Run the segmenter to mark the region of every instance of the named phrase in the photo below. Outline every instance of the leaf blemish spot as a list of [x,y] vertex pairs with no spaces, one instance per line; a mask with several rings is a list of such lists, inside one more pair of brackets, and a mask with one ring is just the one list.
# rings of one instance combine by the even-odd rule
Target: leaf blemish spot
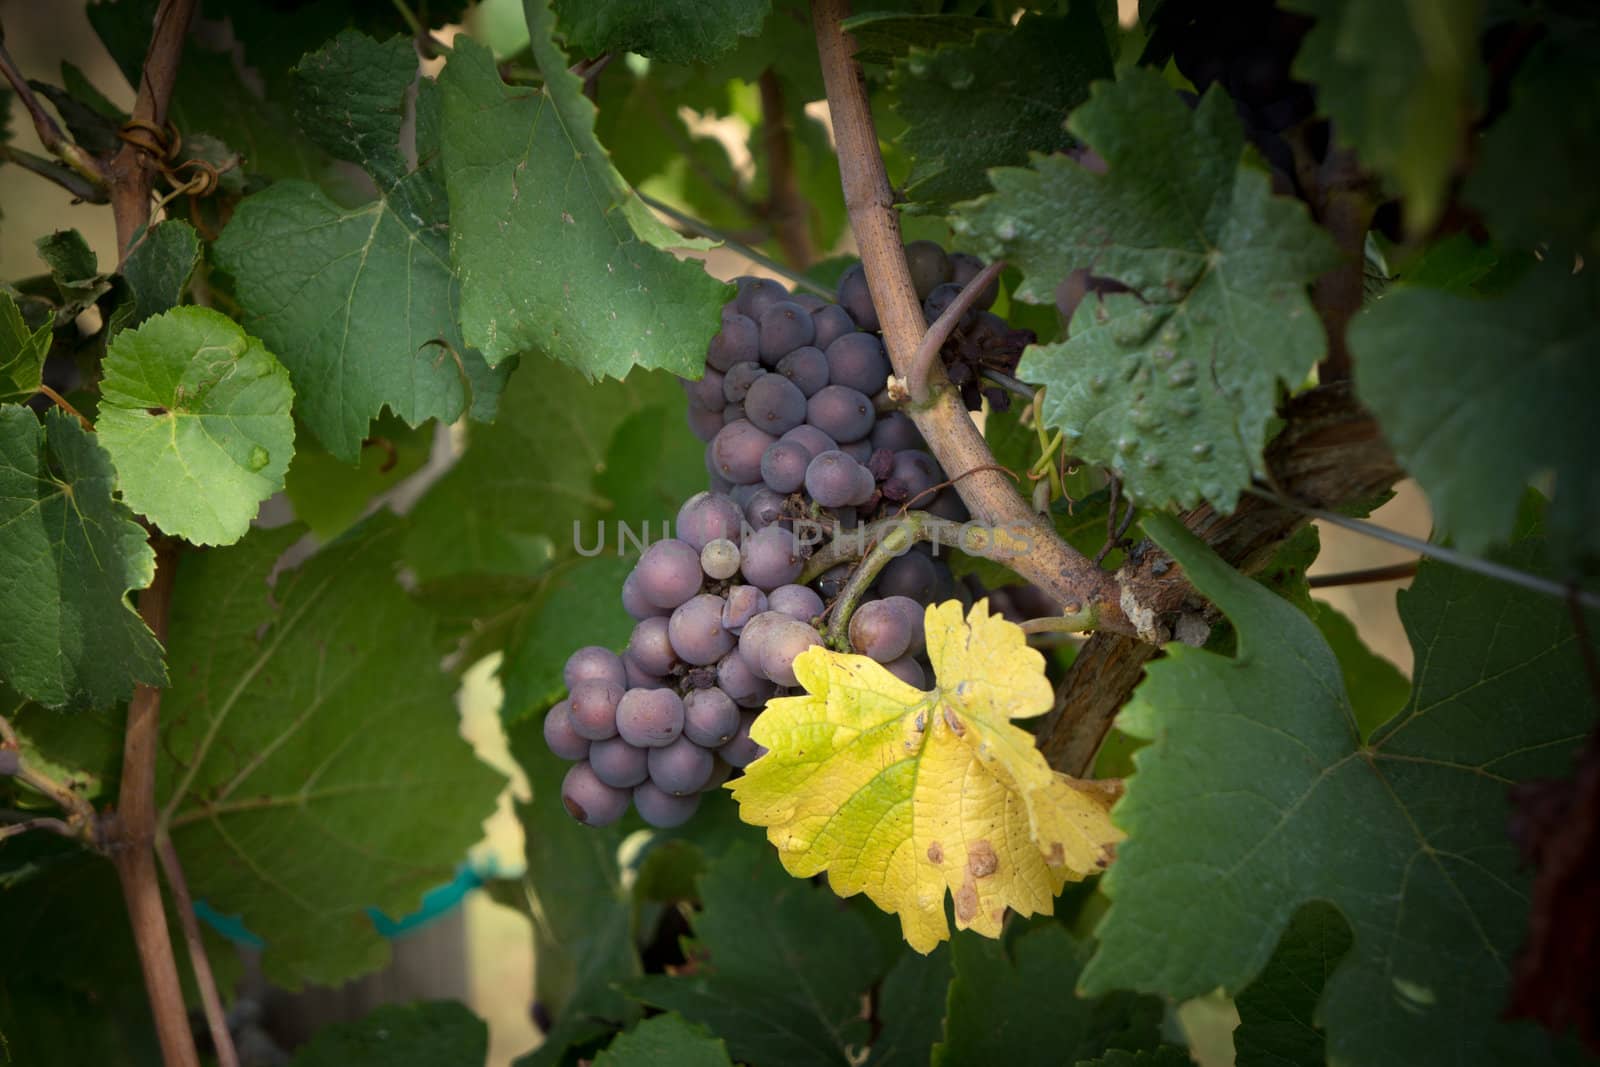
[[943,858],[943,852],[941,844],[937,841],[931,842],[927,850],[927,856],[930,862],[937,864],[942,864]]

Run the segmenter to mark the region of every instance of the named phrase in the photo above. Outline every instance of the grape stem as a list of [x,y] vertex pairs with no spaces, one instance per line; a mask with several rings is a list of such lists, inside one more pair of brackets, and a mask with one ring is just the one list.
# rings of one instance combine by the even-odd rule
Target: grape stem
[[959,294],[928,328],[913,356],[909,372],[906,376],[907,390],[915,406],[927,405],[929,398],[929,375],[931,367],[940,360],[941,350],[958,323],[972,306],[985,288],[996,279],[1005,266],[1004,261],[996,260],[985,267],[963,287]]
[[960,549],[968,555],[982,556],[1006,564],[1014,559],[1015,548],[1005,548],[1000,539],[984,531],[921,511],[907,511],[843,533],[821,548],[809,558],[797,582],[808,585],[832,567],[862,559],[897,530],[905,530],[907,538],[901,553],[920,540]]
[[921,537],[924,520],[945,521],[920,513],[911,513],[903,520],[893,521],[890,528],[881,535],[862,558],[831,607],[823,638],[828,646],[839,651],[849,651],[848,629],[851,618],[862,597],[888,562],[907,551]]
[[[854,43],[839,25],[850,9],[847,0],[815,0],[812,20],[835,134],[844,199],[890,359],[897,375],[907,380],[917,364],[917,352],[927,330],[905,258],[893,193],[885,170],[860,68],[853,58]],[[931,400],[908,413],[944,470],[976,472],[958,484],[957,491],[977,522],[990,528],[1026,529],[1032,551],[1008,561],[1009,567],[1059,602],[1096,606],[1099,627],[1120,633],[1141,634],[1123,606],[1123,591],[1115,579],[1065,542],[996,468],[991,453],[955,390],[944,388],[943,365],[928,366]],[[1146,626],[1141,637],[1158,638],[1158,628]]]
[[240,1061],[231,1036],[212,970],[210,966],[192,900],[178,855],[169,836],[163,831],[158,831],[156,839],[156,853],[173,897],[211,1038],[219,1067],[239,1067]]
[[636,190],[635,194],[644,203],[693,233],[720,242],[749,261],[765,268],[782,277],[798,288],[803,288],[831,299],[835,295],[832,290],[800,274],[717,228],[686,214],[655,198]]

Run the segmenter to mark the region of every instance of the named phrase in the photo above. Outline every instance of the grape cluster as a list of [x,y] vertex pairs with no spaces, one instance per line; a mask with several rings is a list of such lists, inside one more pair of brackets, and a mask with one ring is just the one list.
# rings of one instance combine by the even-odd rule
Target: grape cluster
[[[797,686],[792,662],[805,649],[823,643],[818,629],[853,567],[844,563],[800,584],[810,552],[842,531],[913,508],[963,522],[968,514],[909,417],[892,405],[885,390],[891,371],[861,267],[844,272],[833,304],[766,279],[742,278],[708,347],[704,377],[685,383],[690,429],[704,442],[711,487],[682,504],[671,538],[650,544],[622,585],[622,606],[637,623],[622,653],[592,645],[574,652],[564,667],[569,696],[549,711],[543,729],[551,751],[574,763],[562,786],[562,802],[573,817],[593,827],[615,822],[632,803],[647,824],[676,827],[694,814],[702,794],[763,753],[749,727],[767,701]],[[849,645],[910,684],[924,687],[923,604],[950,595],[955,585],[948,566],[923,544],[886,564],[848,622]],[[1032,337],[984,310],[995,298],[989,291],[966,317],[945,351],[947,368],[967,366],[977,403],[977,369],[1005,361],[993,354]],[[930,323],[983,264],[916,241],[906,251]]]

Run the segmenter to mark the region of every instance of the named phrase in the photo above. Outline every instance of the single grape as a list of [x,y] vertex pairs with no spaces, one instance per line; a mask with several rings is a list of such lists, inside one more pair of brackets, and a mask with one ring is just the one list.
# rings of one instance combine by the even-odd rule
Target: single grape
[[695,551],[700,552],[714,539],[737,540],[741,529],[742,513],[738,504],[724,493],[700,492],[688,499],[678,511],[674,527],[676,537],[690,545]]
[[780,374],[768,374],[754,381],[745,397],[744,408],[746,418],[754,425],[774,435],[783,433],[805,422],[807,414],[807,397],[794,382]]
[[847,311],[860,330],[874,333],[880,329],[879,319],[871,297],[863,266],[857,263],[846,270],[840,277],[837,289],[837,303]]
[[563,805],[571,816],[579,822],[592,827],[601,827],[616,822],[627,811],[630,795],[627,791],[609,786],[599,779],[588,762],[577,762],[567,773],[561,786],[561,797]]
[[808,587],[796,584],[787,584],[774,589],[767,597],[767,602],[771,610],[783,613],[801,622],[809,624],[823,614],[825,605],[821,597],[814,591]]
[[[948,280],[964,289],[984,268],[985,264],[975,256],[964,253],[952,253],[949,257],[952,273]],[[984,311],[990,308],[999,295],[999,279],[995,278],[980,292],[973,306]]]
[[840,443],[863,440],[871,433],[876,417],[872,402],[866,394],[846,386],[829,384],[807,400],[807,421]]
[[760,358],[765,365],[774,366],[787,353],[797,348],[812,344],[816,327],[807,309],[790,301],[780,301],[769,306],[758,316]]
[[708,366],[700,380],[680,379],[691,403],[696,404],[710,411],[720,412],[725,405],[725,398],[723,390],[723,373]]
[[793,532],[779,525],[773,525],[757,531],[745,540],[742,550],[742,574],[748,583],[764,590],[769,590],[794,581],[803,569],[801,548]]
[[815,330],[813,344],[819,349],[824,349],[836,338],[857,329],[856,324],[845,309],[835,304],[829,304],[812,313]]
[[869,461],[873,449],[869,440],[860,440],[839,444],[839,450],[847,455],[863,466]]
[[543,735],[547,745],[553,754],[564,760],[573,761],[586,759],[592,743],[575,731],[571,719],[571,707],[569,701],[564,700],[554,705],[547,714],[543,723]]
[[776,438],[741,418],[725,426],[709,446],[708,454],[712,470],[736,485],[760,482],[760,457]]
[[592,744],[588,760],[594,773],[605,784],[621,789],[629,789],[645,780],[648,774],[646,750],[632,745],[619,736]]
[[670,637],[670,620],[666,617],[653,617],[636,623],[625,651],[641,669],[652,676],[665,677],[678,665],[679,657],[675,652]]
[[875,334],[856,332],[843,335],[831,343],[826,350],[829,382],[848,387],[870,396],[884,388],[891,369],[881,341]]
[[687,418],[691,432],[699,441],[710,443],[725,423],[722,412],[709,411],[691,403],[687,409]]
[[874,448],[865,465],[876,480],[882,481],[888,478],[893,470],[895,452],[885,448],[874,447]]
[[777,303],[788,299],[789,295],[788,290],[780,283],[771,279],[751,276],[737,278],[738,294],[733,302],[740,313],[754,320],[758,320],[765,310]]
[[[755,531],[778,523],[782,518],[784,513],[784,497],[774,492],[763,485],[755,488],[745,506],[745,515],[750,528]],[[741,566],[743,557],[741,553]]]
[[857,471],[864,471],[860,464],[842,451],[835,450],[818,455],[807,467],[804,484],[808,495],[823,507],[832,508],[850,506],[858,502],[861,486]]
[[906,654],[911,644],[913,623],[897,603],[905,598],[895,598],[895,601],[877,600],[861,604],[852,616],[849,623],[849,636],[852,647],[858,652],[882,663],[896,659]]
[[798,684],[793,668],[793,660],[808,648],[823,644],[817,632],[808,625],[780,615],[781,622],[775,622],[759,631],[758,642],[762,674],[781,686],[794,686]]
[[897,611],[906,621],[911,636],[905,655],[914,655],[922,654],[925,648],[925,635],[924,631],[925,611],[923,604],[909,597],[894,595],[883,597],[875,602]]
[[612,682],[623,687],[626,682],[625,672],[620,657],[609,649],[594,644],[579,649],[570,655],[563,668],[563,680],[569,691],[580,681],[594,679]]
[[945,480],[943,472],[931,455],[918,449],[895,452],[893,467],[883,486],[884,497],[898,503],[915,500],[916,506],[931,503],[932,497],[923,495]]
[[784,434],[779,440],[794,442],[804,447],[811,459],[820,453],[837,449],[837,445],[832,438],[815,427],[808,424],[803,424],[792,429]]
[[876,480],[870,470],[863,465],[858,467],[856,495],[851,506],[857,506],[868,508],[875,506],[880,497],[877,493],[877,487]]
[[739,725],[739,709],[733,700],[719,688],[714,687],[692,691],[684,699],[685,713],[684,738],[706,749],[715,749],[732,738]]
[[731,577],[738,572],[741,559],[738,546],[732,541],[724,538],[717,538],[707,543],[701,551],[701,566],[704,573],[713,580],[723,580]]
[[900,411],[890,411],[880,417],[873,428],[870,439],[874,449],[886,449],[892,451],[925,448],[925,443],[910,417]]
[[742,708],[762,707],[771,696],[775,688],[771,682],[757,674],[750,662],[744,659],[739,651],[728,653],[717,665],[717,685]]
[[669,745],[649,750],[647,758],[648,777],[658,788],[677,796],[684,796],[698,792],[709,779],[713,768],[713,757],[711,752],[695,743],[685,736],[681,736]]
[[623,687],[609,681],[591,679],[579,682],[573,689],[569,698],[571,725],[578,735],[592,741],[602,740],[617,734],[617,707],[624,694]]
[[758,713],[751,711],[741,713],[739,726],[733,738],[718,750],[718,756],[734,767],[743,768],[766,753],[766,749],[751,738],[749,731]]
[[667,539],[652,543],[643,553],[634,571],[639,580],[639,590],[649,602],[662,609],[671,610],[699,592],[702,579],[698,550],[686,542],[678,539]]
[[736,363],[759,360],[759,333],[756,321],[742,314],[733,313],[723,315],[721,330],[712,337],[708,346],[706,362],[713,369],[725,373]]
[[883,665],[891,674],[915,688],[921,690],[926,688],[926,673],[916,659],[910,656],[906,656],[891,661]]
[[796,441],[780,439],[766,450],[762,458],[762,479],[766,486],[776,493],[787,494],[799,489],[804,483],[807,466],[811,461],[811,455],[803,445]]
[[735,585],[728,590],[723,611],[722,622],[725,629],[736,634],[743,628],[744,624],[756,615],[768,610],[768,595],[753,585]]
[[684,705],[679,695],[670,689],[632,689],[625,694],[617,707],[616,726],[621,736],[635,746],[647,748],[660,747],[669,744],[681,734],[684,721]]
[[665,791],[648,780],[633,789],[632,801],[641,818],[650,826],[662,829],[677,827],[690,819],[699,807],[700,795],[676,796]]
[[636,569],[625,578],[622,589],[622,601],[625,612],[636,620],[667,614],[666,610],[657,607],[645,598]]
[[[838,595],[843,589],[851,574],[851,565],[847,563],[841,563],[823,572],[816,580],[817,587],[821,595],[830,600]],[[891,560],[890,565],[895,561]]]
[[627,685],[629,689],[660,689],[670,687],[667,679],[644,670],[630,654],[625,653],[622,657],[627,677]]
[[730,368],[723,378],[722,385],[726,405],[742,405],[753,383],[767,375],[768,371],[757,362],[741,362]]
[[952,281],[953,266],[949,257],[937,243],[927,240],[916,240],[905,245],[905,254],[913,283],[919,299],[926,299],[936,286]]
[[903,596],[915,601],[926,602],[931,599],[937,582],[937,576],[932,559],[923,545],[916,545],[904,554],[891,558],[880,573],[873,587],[882,597]]
[[692,598],[674,611],[669,621],[669,633],[672,647],[680,658],[691,664],[700,665],[713,664],[733,648],[735,638],[720,623],[725,602],[722,597],[711,594],[702,594]]
[[823,350],[813,346],[805,346],[789,352],[775,366],[778,374],[793,382],[805,397],[809,397],[829,383],[829,366]]

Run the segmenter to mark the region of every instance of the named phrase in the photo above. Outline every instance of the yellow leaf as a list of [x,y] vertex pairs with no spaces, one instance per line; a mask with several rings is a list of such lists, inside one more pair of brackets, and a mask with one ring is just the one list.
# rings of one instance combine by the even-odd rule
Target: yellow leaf
[[845,897],[863,891],[882,909],[899,915],[907,943],[924,954],[950,935],[945,915],[945,893],[953,894],[957,926],[997,937],[1007,907],[1024,915],[1050,910],[1064,883],[1104,868],[1120,835],[1107,816],[1118,791],[1114,783],[1080,782],[1051,771],[1029,734],[1010,722],[1047,712],[1053,697],[1040,654],[1027,646],[1021,629],[990,613],[981,600],[964,620],[958,601],[928,607],[924,630],[937,684],[933,692],[919,692],[870,659],[812,647],[795,660],[794,670],[806,694],[771,701],[752,727],[752,737],[769,750],[730,785],[744,821],[765,827],[788,872],[802,878],[826,871],[833,889]]

